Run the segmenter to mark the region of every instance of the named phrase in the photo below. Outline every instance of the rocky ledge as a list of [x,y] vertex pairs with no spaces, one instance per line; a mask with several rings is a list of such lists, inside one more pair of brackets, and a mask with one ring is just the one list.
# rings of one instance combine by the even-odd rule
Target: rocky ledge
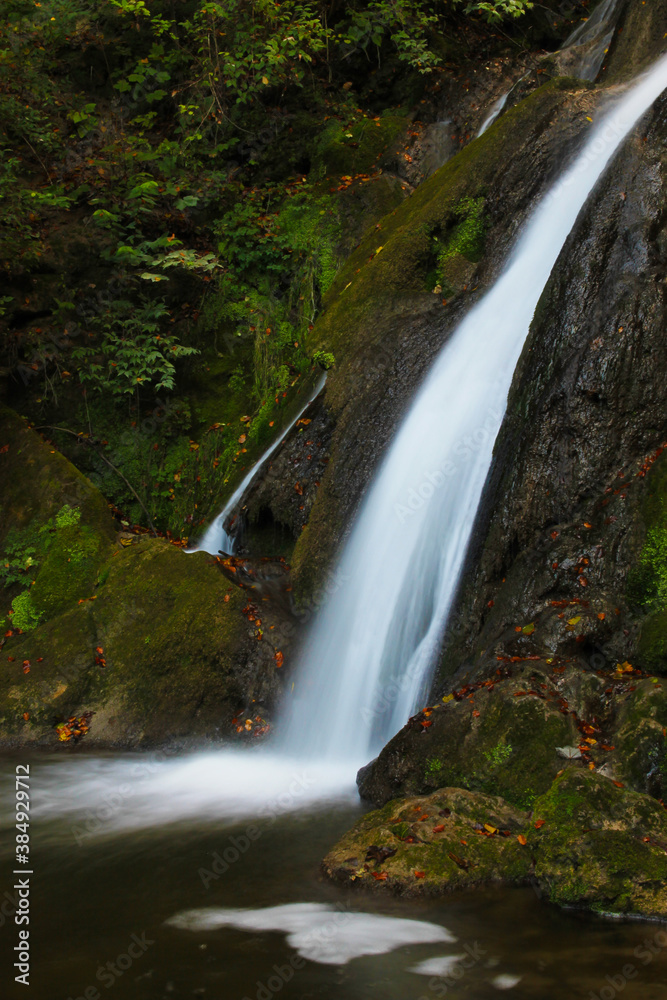
[[413,717],[372,763],[358,774],[360,794],[379,808],[365,815],[322,862],[325,873],[335,880],[408,895],[435,894],[492,884],[530,884],[550,902],[614,913],[667,917],[667,811],[662,801],[667,785],[667,697],[659,678],[646,676],[626,662],[605,670],[592,671],[580,660],[528,655],[486,660],[486,676],[455,691]]

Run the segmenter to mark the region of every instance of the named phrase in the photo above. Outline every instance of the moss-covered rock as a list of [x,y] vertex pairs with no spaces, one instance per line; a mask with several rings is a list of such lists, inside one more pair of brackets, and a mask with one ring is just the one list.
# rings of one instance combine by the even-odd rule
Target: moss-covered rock
[[457,786],[489,794],[498,794],[514,806],[529,809],[537,797],[548,789],[564,761],[556,748],[578,745],[581,738],[577,730],[577,717],[566,696],[577,671],[571,670],[572,677],[558,676],[559,688],[544,662],[517,670],[513,677],[495,678],[475,687],[460,689],[445,702],[417,715],[383,750],[377,760],[360,774],[359,785],[362,796],[378,806],[398,795],[424,794],[435,788]]
[[548,792],[535,803],[534,816],[542,825],[527,832],[528,847],[534,858],[534,876],[551,901],[563,905],[574,905],[606,912],[634,914],[664,918],[667,914],[667,814],[663,806],[650,797],[632,792],[605,778],[577,768],[567,768]]
[[62,612],[70,605],[93,594],[96,581],[102,564],[111,554],[112,543],[107,537],[87,526],[72,525],[56,531],[30,591],[32,602],[41,619],[47,620]]
[[515,883],[527,880],[532,858],[517,839],[528,820],[527,814],[510,806],[499,797],[474,793],[458,788],[444,788],[429,796],[413,797],[389,802],[384,808],[367,814],[341,840],[323,861],[323,871],[331,878],[344,883],[356,883],[364,887],[410,895],[427,894],[433,895],[456,889],[499,883]]
[[61,453],[47,443],[12,410],[0,403],[0,498],[3,516],[0,522],[0,549],[10,529],[20,530],[30,525],[44,526],[65,504],[80,511],[79,524],[110,540],[117,532],[107,503],[101,494]]
[[162,742],[172,739],[228,736],[231,717],[241,708],[256,722],[253,707],[274,697],[278,689],[273,649],[241,614],[247,595],[226,580],[217,564],[203,553],[190,556],[164,540],[138,536],[117,541],[115,524],[103,496],[55,449],[50,447],[13,412],[2,406],[0,410],[0,493],[3,515],[0,533],[3,546],[24,539],[31,557],[19,561],[18,582],[5,592],[7,608],[13,597],[12,632],[0,642],[0,743],[57,742],[56,726],[71,717],[93,712],[86,740],[99,745]]
[[331,119],[317,140],[314,159],[314,166],[324,171],[326,175],[352,175],[369,172],[376,164],[386,150],[405,132],[408,122],[407,116],[396,113],[388,112],[374,118],[356,112],[348,123],[337,119]]
[[101,745],[153,744],[178,739],[225,738],[233,732],[229,720],[242,708],[253,719],[278,690],[273,650],[241,614],[247,595],[226,580],[216,563],[203,552],[190,556],[164,540],[145,538],[133,546],[112,548],[107,563],[100,566],[95,592],[29,633],[10,638],[0,654],[0,730],[2,742],[40,741],[47,744],[57,742],[56,726],[67,718],[93,712],[86,742]]
[[517,809],[499,797],[447,787],[425,797],[397,799],[363,817],[323,860],[324,874],[338,881],[405,894],[440,894],[455,889],[494,885],[531,883],[537,892],[558,905],[590,908],[598,911],[659,917],[667,917],[667,812],[655,799],[627,790],[620,784],[574,764],[565,765],[545,794],[536,800],[532,814]]

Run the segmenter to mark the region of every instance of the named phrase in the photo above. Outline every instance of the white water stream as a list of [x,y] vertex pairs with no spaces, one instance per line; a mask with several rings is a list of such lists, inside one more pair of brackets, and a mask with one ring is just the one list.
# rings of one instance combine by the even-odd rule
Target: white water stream
[[465,555],[515,368],[537,304],[559,254],[595,184],[628,132],[667,86],[667,57],[663,57],[648,73],[635,83],[592,131],[580,154],[534,211],[496,284],[465,317],[442,351],[418,393],[367,494],[339,564],[337,576],[347,581],[335,591],[318,617],[301,656],[294,694],[279,728],[290,752],[307,757],[367,759],[378,751],[425,698]]
[[[293,694],[281,720],[282,745],[261,752],[213,751],[172,759],[160,754],[96,758],[82,756],[38,762],[33,820],[69,815],[87,837],[185,820],[280,814],[354,794],[355,769],[368,760],[404,723],[425,696],[464,559],[515,367],[537,304],[554,265],[590,193],[624,138],[667,86],[667,56],[663,58],[619,99],[612,111],[596,125],[579,155],[534,211],[496,284],[474,307],[452,335],[420,389],[367,494],[343,552],[336,576],[342,582],[318,617],[300,658]],[[277,443],[259,461],[265,462]]]
[[567,52],[568,62],[562,67],[572,76],[590,81],[595,81],[602,67],[605,56],[613,39],[621,6],[621,0],[601,0],[589,18],[571,33],[565,42],[562,52]]
[[230,520],[236,512],[247,489],[263,465],[276,450],[309,406],[320,393],[326,382],[326,374],[322,374],[306,402],[283,431],[252,467],[228,500],[221,512],[210,525],[199,542],[188,549],[189,553],[205,551],[213,555],[223,553],[227,555],[235,554],[236,546],[236,535],[229,531]]

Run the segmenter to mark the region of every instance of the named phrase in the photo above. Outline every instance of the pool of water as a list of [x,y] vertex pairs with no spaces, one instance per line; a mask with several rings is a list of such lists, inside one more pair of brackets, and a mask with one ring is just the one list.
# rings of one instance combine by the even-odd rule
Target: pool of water
[[[45,1000],[107,997],[128,1000],[273,1000],[434,1000],[441,997],[487,1000],[504,995],[519,1000],[614,1000],[667,1000],[667,935],[658,924],[611,920],[552,908],[528,889],[470,893],[417,902],[331,885],[320,875],[319,860],[363,811],[347,787],[291,803],[281,810],[243,808],[228,816],[182,809],[175,788],[151,785],[111,801],[97,759],[57,760],[22,755],[20,763],[31,763],[31,794],[35,809],[31,827],[30,986],[15,984],[12,951],[19,935],[11,911],[15,862],[14,829],[7,824],[18,758],[6,756],[0,762],[2,814],[1,843],[2,899],[0,995]],[[94,821],[82,826],[86,801],[95,802],[95,787],[83,782],[87,794],[72,808],[53,808],[61,768],[63,795],[69,796],[74,764],[87,777],[98,773],[109,811],[94,806]],[[150,803],[158,792],[166,797],[155,824],[134,821],[142,797]],[[134,765],[143,758],[126,756],[121,763]],[[175,804],[169,817],[169,795]],[[305,909],[294,904],[320,904]]]

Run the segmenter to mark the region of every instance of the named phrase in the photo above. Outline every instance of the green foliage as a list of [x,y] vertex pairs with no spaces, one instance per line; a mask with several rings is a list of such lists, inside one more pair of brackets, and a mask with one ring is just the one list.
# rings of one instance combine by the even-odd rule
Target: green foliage
[[[468,198],[461,201],[454,211],[454,217],[457,221],[450,233],[441,241],[438,250],[438,263],[441,268],[453,257],[460,255],[472,262],[478,262],[483,255],[485,231],[484,214],[484,198],[474,199]],[[439,237],[434,237],[436,243]]]
[[[58,444],[134,522],[154,518],[159,526],[181,532],[201,519],[265,441],[291,392],[314,363],[326,369],[335,363],[331,353],[311,351],[310,330],[340,267],[339,181],[330,188],[323,178],[373,171],[382,153],[407,128],[404,110],[376,114],[379,94],[362,96],[370,71],[400,72],[414,81],[438,64],[436,37],[454,17],[451,4],[409,0],[353,0],[345,5],[316,0],[208,0],[194,5],[135,0],[42,0],[40,5],[6,0],[0,13],[0,265],[25,287],[38,286],[51,316],[6,338],[0,365],[40,371],[22,400],[24,414],[85,435],[91,447],[83,448],[70,433],[57,436]],[[4,559],[13,585],[21,583],[41,557],[25,542]],[[137,433],[145,415],[172,394],[174,416],[149,433]],[[253,414],[244,448],[239,448],[239,415]],[[15,298],[0,299],[0,318],[16,308]],[[204,372],[221,372],[213,393]],[[472,14],[486,16],[481,5],[470,5]],[[165,299],[150,293],[162,282]],[[508,14],[510,3],[491,5]]]
[[644,547],[641,553],[638,566],[630,576],[630,592],[638,604],[648,611],[654,611],[661,610],[667,607],[667,527],[655,526],[648,530]]
[[331,353],[320,350],[316,350],[313,354],[312,358],[313,362],[325,370],[329,370],[335,366],[335,356]]
[[502,742],[501,742],[489,750],[484,752],[484,756],[494,768],[500,766],[507,761],[513,752],[513,747]]
[[41,539],[34,532],[26,531],[21,532],[12,527],[9,532],[5,541],[4,553],[0,562],[0,578],[6,588],[19,584],[24,585],[38,563],[37,554]]
[[431,266],[426,277],[427,286],[431,289],[438,285],[448,292],[450,288],[449,273],[450,266],[456,266],[456,258],[462,258],[472,263],[477,263],[483,255],[486,230],[486,221],[484,213],[485,198],[465,198],[455,206],[444,230],[439,228],[431,234]]
[[155,391],[173,389],[175,382],[175,359],[197,353],[197,349],[181,345],[175,336],[166,331],[163,321],[170,315],[163,300],[155,302],[142,295],[138,306],[126,300],[115,300],[112,309],[94,323],[100,335],[98,345],[77,348],[72,356],[81,363],[79,375],[82,382],[91,384],[97,390],[119,396],[136,393],[139,386],[152,385]]
[[49,519],[45,524],[38,526],[32,523],[20,530],[13,527],[8,532],[4,545],[4,552],[0,558],[0,579],[5,587],[10,587],[18,584],[24,586],[33,578],[51,544],[54,531],[78,524],[82,513],[78,507],[73,508],[66,504],[56,514],[54,518]]
[[41,615],[35,608],[29,591],[25,591],[12,600],[12,609],[13,613],[11,618],[12,626],[25,632],[32,630],[38,625]]
[[636,564],[628,575],[628,596],[631,602],[645,613],[658,613],[667,609],[667,463],[661,458],[651,470],[647,492],[642,505],[642,512],[646,530],[646,535],[644,544]]
[[81,512],[79,508],[73,508],[66,503],[57,513],[55,516],[55,525],[57,530],[78,524],[81,516]]
[[529,0],[489,0],[454,0],[455,4],[465,4],[464,13],[469,14],[479,14],[490,23],[499,23],[504,19],[518,18],[534,7],[534,3]]

